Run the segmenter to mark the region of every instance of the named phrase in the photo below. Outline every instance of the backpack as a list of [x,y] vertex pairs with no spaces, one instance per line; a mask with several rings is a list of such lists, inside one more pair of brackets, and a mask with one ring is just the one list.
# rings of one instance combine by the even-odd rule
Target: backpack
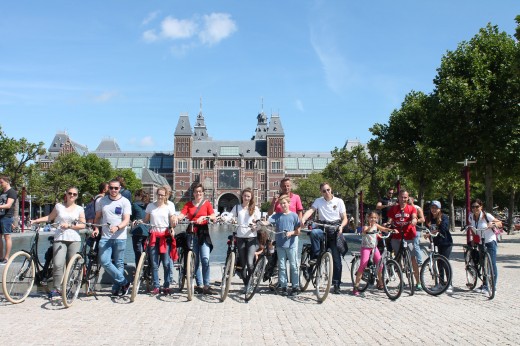
[[98,199],[102,197],[100,196],[97,197],[86,205],[84,211],[86,221],[87,220],[92,220],[94,219],[96,215],[95,204]]

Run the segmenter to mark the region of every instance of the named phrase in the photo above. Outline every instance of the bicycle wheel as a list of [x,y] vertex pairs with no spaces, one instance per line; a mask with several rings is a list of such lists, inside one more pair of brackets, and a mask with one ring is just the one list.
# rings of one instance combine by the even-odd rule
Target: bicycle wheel
[[445,292],[451,283],[451,267],[448,260],[444,256],[437,254],[433,254],[433,262],[430,257],[424,261],[421,267],[420,274],[420,281],[423,289],[429,294],[435,296],[439,295]]
[[383,270],[382,274],[383,282],[383,287],[386,294],[390,300],[394,300],[398,299],[401,295],[403,290],[403,278],[402,271],[400,265],[396,261],[392,259],[388,259],[383,264]]
[[24,251],[19,251],[10,257],[4,269],[2,277],[2,287],[4,295],[9,302],[16,304],[24,301],[31,291],[35,280],[35,266],[31,255]]
[[70,260],[66,268],[61,288],[62,300],[64,307],[70,307],[75,299],[76,299],[80,291],[83,277],[84,264],[84,260],[81,254],[77,253]]
[[350,271],[351,279],[353,287],[355,284],[355,280],[356,274],[359,269],[360,263],[360,257],[356,255],[355,254],[351,262]]
[[486,252],[486,254],[483,260],[484,260],[483,267],[483,281],[484,283],[487,287],[487,297],[490,301],[494,298],[496,289],[495,282],[494,269],[492,263],[490,254]]
[[311,269],[309,264],[310,258],[310,248],[305,246],[302,248],[301,257],[301,262],[299,270],[299,275],[300,289],[302,292],[306,290],[311,280]]
[[226,262],[223,273],[222,278],[220,292],[220,299],[222,303],[227,297],[229,291],[231,279],[232,279],[235,260],[235,254],[232,250],[228,256]]
[[332,263],[332,256],[330,252],[326,252],[319,258],[317,266],[319,265],[317,272],[316,283],[316,292],[317,298],[320,303],[324,302],[327,297],[329,293],[332,281],[333,268]]
[[409,289],[410,295],[411,296],[414,294],[415,290],[414,280],[413,269],[411,263],[411,256],[409,252],[406,249],[401,257],[402,270],[405,282]]
[[185,271],[186,266],[186,262],[185,253],[183,248],[178,248],[178,258],[176,267],[178,280],[177,281],[180,293],[183,289],[185,284],[186,270]]
[[472,249],[468,249],[465,253],[465,269],[466,277],[467,283],[466,281],[466,286],[469,290],[473,290],[476,286],[478,275],[477,267],[474,261],[472,254]]
[[95,289],[99,279],[99,265],[97,261],[97,257],[93,258],[89,258],[88,263],[86,267],[84,278],[85,282],[85,294],[88,296],[95,294]]
[[257,261],[253,269],[253,270],[249,276],[246,287],[245,298],[246,303],[251,300],[256,292],[259,284],[264,274],[264,272],[267,262],[266,256],[261,256]]
[[143,251],[139,260],[138,266],[137,266],[134,278],[132,290],[130,300],[132,302],[134,302],[136,297],[140,290],[142,281],[146,280],[145,279],[146,268],[148,265],[147,261],[148,255],[146,251]]
[[195,256],[193,251],[189,250],[186,257],[187,258],[186,263],[186,277],[187,295],[188,301],[191,301],[194,295],[195,281]]

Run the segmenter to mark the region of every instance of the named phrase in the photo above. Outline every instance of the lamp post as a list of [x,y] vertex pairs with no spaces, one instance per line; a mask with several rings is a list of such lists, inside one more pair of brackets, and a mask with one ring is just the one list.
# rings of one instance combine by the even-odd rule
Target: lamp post
[[[470,175],[469,164],[475,163],[477,162],[476,160],[472,161],[465,159],[465,160],[461,162],[456,162],[459,164],[464,164],[463,173],[465,180],[465,186],[466,208],[466,224],[470,223],[469,222],[469,216],[471,211],[470,208]],[[470,232],[465,233],[467,237],[467,241],[469,244],[471,235]]]
[[[363,192],[362,190],[358,193],[360,197],[359,203],[360,215],[360,220],[361,230],[364,224],[364,215],[363,198]],[[357,232],[357,228],[355,231]]]

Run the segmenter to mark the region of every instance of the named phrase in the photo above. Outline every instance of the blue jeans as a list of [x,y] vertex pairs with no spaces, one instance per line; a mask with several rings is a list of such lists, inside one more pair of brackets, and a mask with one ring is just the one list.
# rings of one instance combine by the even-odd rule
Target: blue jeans
[[497,286],[498,272],[496,262],[497,246],[497,242],[495,241],[490,241],[492,242],[485,243],[485,245],[487,249],[487,251],[490,255],[493,268],[494,271],[494,275],[495,287]]
[[[327,247],[331,252],[333,260],[333,284],[338,287],[341,283],[342,267],[341,255],[337,247],[335,238],[333,239],[328,239],[327,243]],[[311,248],[311,259],[317,258],[320,252],[320,245],[325,236],[324,231],[320,229],[313,229],[310,234]]]
[[299,287],[299,274],[297,256],[297,248],[289,248],[277,247],[278,265],[279,284],[281,288],[287,287],[287,276],[286,261],[289,260],[290,271],[292,287],[294,289]]
[[167,240],[167,246],[166,253],[160,253],[159,249],[160,243],[158,240],[155,245],[156,246],[150,247],[150,255],[152,259],[153,287],[156,288],[160,288],[159,279],[159,265],[161,261],[163,265],[164,275],[164,279],[163,288],[169,288],[171,281],[171,262],[170,258],[171,242]]
[[[195,257],[195,268],[196,278],[195,276],[197,286],[201,286],[202,284],[205,286],[209,286],[210,280],[210,266],[209,264],[210,248],[209,244],[204,240],[202,244],[199,245],[198,239],[195,237],[193,244],[193,250]],[[202,262],[202,274],[199,266],[200,262]]]
[[421,231],[417,231],[417,234],[415,238],[414,239],[414,251],[417,263],[419,267],[422,265],[422,252],[420,248],[420,245]]
[[126,239],[113,239],[101,238],[99,242],[99,259],[100,263],[107,273],[113,278],[114,282],[112,287],[112,291],[115,291],[127,283],[127,281],[124,276],[124,255],[126,247]]

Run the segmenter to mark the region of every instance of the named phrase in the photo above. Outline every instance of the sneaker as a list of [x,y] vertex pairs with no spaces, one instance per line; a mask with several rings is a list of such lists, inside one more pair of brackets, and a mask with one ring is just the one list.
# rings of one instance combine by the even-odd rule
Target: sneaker
[[333,294],[340,294],[340,286],[338,285],[334,285]]
[[51,290],[48,294],[48,298],[51,300],[61,297],[61,292],[59,290],[55,289],[56,290]]
[[163,287],[162,292],[164,295],[168,295],[172,294],[172,290],[169,288],[164,288]]
[[359,296],[360,294],[360,293],[356,287],[355,286],[352,292],[353,295],[355,296]]
[[208,287],[203,289],[203,294],[206,295],[217,295],[217,292],[212,289],[211,287]]
[[120,295],[123,296],[127,295],[129,292],[130,287],[130,283],[126,283],[126,284],[122,286],[120,291]]
[[486,288],[482,285],[478,287],[479,288],[475,287],[474,290],[474,291],[478,293],[482,293],[482,292],[485,288],[487,292],[487,288]]
[[120,294],[120,290],[112,290],[111,293],[111,297],[118,297]]
[[282,296],[287,296],[288,293],[287,288],[288,287],[282,287],[284,288],[279,288],[277,291],[278,294]]
[[301,291],[300,291],[299,287],[295,287],[294,289],[293,287],[290,293],[290,296],[295,296],[299,295]]
[[451,285],[449,285],[446,291],[446,293],[451,294],[453,293],[453,286]]
[[196,294],[203,294],[204,290],[203,291],[203,287],[199,286],[195,286],[194,290]]
[[422,291],[423,290],[421,284],[417,284],[415,288],[416,291]]
[[154,288],[151,292],[151,295],[156,295],[160,294],[160,289],[158,287]]
[[0,265],[6,265],[8,260],[4,258],[0,260]]

